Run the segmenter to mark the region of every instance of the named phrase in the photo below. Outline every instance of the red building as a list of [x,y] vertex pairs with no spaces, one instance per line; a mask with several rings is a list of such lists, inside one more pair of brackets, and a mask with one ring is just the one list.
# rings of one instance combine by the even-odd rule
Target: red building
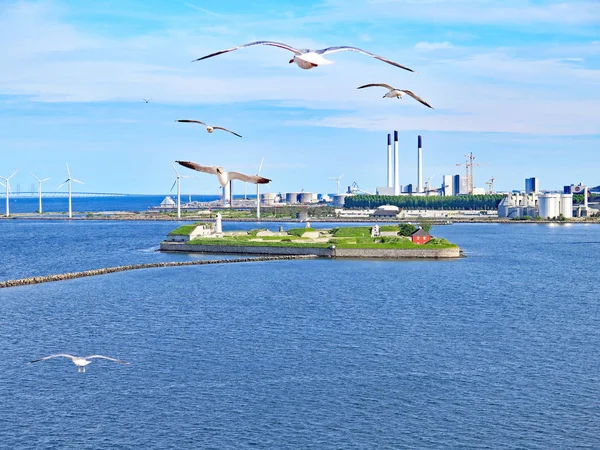
[[426,243],[430,241],[431,237],[431,236],[428,232],[421,228],[419,228],[411,234],[411,238],[413,243],[421,245]]

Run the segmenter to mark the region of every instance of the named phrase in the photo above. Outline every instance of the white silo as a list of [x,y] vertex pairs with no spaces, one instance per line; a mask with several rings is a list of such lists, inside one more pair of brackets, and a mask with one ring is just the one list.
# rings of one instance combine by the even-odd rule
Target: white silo
[[558,217],[560,213],[560,194],[546,194],[538,196],[539,208],[539,214],[541,218],[545,219]]
[[337,194],[333,196],[333,204],[334,206],[343,207],[345,202],[345,198],[349,196],[349,194]]
[[263,204],[268,205],[272,205],[275,203],[276,195],[275,193],[263,193],[265,194],[261,194],[261,200]]
[[572,194],[560,194],[560,213],[566,218],[573,218],[573,198]]

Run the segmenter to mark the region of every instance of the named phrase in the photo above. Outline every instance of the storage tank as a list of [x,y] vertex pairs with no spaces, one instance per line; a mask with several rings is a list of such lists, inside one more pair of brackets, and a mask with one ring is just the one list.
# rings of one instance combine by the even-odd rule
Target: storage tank
[[286,203],[290,204],[294,204],[298,203],[298,193],[296,192],[292,192],[290,193],[286,193]]
[[262,204],[267,205],[273,205],[275,202],[276,198],[276,194],[274,193],[263,193],[265,194],[261,194],[261,200]]
[[349,194],[337,194],[333,196],[333,205],[335,206],[342,207],[344,206],[345,198],[349,196]]
[[299,202],[303,204],[313,203],[314,202],[315,194],[310,192],[303,192],[299,194]]
[[573,216],[573,198],[572,194],[561,194],[560,197],[560,213],[566,218],[572,218]]
[[553,218],[559,216],[560,212],[560,196],[557,194],[547,194],[538,196],[539,212],[540,217],[544,219]]

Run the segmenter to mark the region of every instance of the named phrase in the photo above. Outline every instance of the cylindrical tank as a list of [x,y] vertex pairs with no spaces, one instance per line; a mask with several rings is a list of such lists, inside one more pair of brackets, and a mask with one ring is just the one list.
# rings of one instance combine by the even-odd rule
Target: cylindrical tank
[[296,192],[289,192],[291,193],[286,193],[286,203],[290,204],[294,204],[298,203],[298,193]]
[[507,213],[506,217],[510,218],[512,219],[521,217],[522,209],[523,211],[522,207],[518,206],[509,206],[511,207],[507,207]]
[[566,218],[572,218],[573,216],[573,198],[572,194],[564,194],[560,195],[560,213]]
[[349,196],[348,194],[337,194],[333,196],[333,205],[335,206],[342,207],[344,206],[345,198]]
[[267,205],[272,205],[275,203],[276,195],[275,193],[263,193],[265,194],[261,194],[261,200],[262,204]]
[[314,194],[310,192],[303,192],[299,194],[299,202],[303,204],[313,203],[314,199]]
[[538,197],[539,210],[539,214],[541,218],[545,219],[558,217],[560,213],[560,196],[557,194],[545,194]]

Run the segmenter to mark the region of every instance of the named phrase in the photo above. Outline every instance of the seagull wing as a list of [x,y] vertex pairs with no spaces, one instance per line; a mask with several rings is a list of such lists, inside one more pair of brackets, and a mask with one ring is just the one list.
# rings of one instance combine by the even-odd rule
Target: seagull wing
[[315,53],[323,55],[328,53],[332,53],[342,51],[351,51],[361,53],[372,57],[384,62],[411,72],[414,72],[414,70],[383,57],[363,50],[355,47],[347,46],[338,46],[336,47],[331,47],[315,51]]
[[129,365],[130,363],[125,361],[109,357],[101,355],[93,355],[83,358],[87,360],[94,359],[103,359],[112,361],[120,363]]
[[76,359],[76,357],[72,355],[66,354],[56,354],[48,356],[38,359],[28,362],[31,363],[29,364],[41,361],[59,357],[64,357],[68,358],[72,360]]
[[175,161],[179,164],[185,167],[201,172],[212,174],[217,174],[217,168],[214,166],[202,166],[194,162],[186,161]]
[[179,119],[181,120],[176,120],[177,122],[186,123],[196,123],[201,124],[205,126],[207,124],[201,121],[197,120]]
[[408,90],[401,90],[399,91],[403,92],[414,99],[426,106],[432,109],[434,109],[434,108],[418,96],[412,92]]
[[359,87],[356,89],[360,89],[370,87],[382,87],[386,88],[390,90],[394,90],[395,88],[387,84],[380,83],[375,83],[373,84],[367,84]]
[[213,126],[213,129],[217,129],[221,130],[226,131],[237,136],[241,138],[242,136],[239,134],[225,128],[217,126]]
[[286,44],[277,42],[269,41],[257,41],[250,43],[246,44],[215,52],[192,61],[194,62],[206,59],[211,57],[220,55],[229,52],[242,48],[251,46],[256,45],[264,45],[273,46],[285,49],[291,51],[297,55],[299,55],[302,53],[298,50]]
[[267,184],[272,180],[256,175],[248,175],[237,172],[229,171],[228,176],[230,180],[235,179],[255,184]]

